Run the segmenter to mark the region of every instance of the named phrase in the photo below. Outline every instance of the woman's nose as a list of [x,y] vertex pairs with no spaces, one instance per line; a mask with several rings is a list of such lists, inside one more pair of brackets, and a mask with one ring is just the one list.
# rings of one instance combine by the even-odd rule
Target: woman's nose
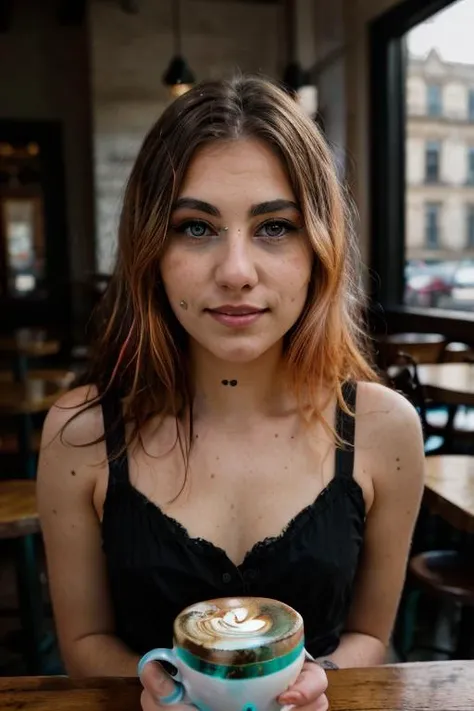
[[223,288],[237,290],[253,288],[258,281],[258,274],[255,262],[255,257],[253,245],[245,240],[243,233],[238,234],[234,236],[229,236],[228,240],[220,252],[219,259],[215,274],[217,284]]

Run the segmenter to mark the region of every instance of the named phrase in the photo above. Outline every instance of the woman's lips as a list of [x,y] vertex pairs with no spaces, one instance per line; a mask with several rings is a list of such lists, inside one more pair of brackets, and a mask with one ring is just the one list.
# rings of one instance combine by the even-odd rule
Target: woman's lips
[[219,309],[206,309],[210,316],[223,325],[233,328],[244,328],[254,324],[256,322],[269,310],[267,309],[243,309],[227,309],[223,307]]

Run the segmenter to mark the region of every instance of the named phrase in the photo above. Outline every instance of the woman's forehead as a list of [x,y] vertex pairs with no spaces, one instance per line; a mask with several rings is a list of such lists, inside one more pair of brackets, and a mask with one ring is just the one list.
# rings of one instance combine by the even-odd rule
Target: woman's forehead
[[294,201],[294,194],[283,163],[265,142],[254,139],[240,139],[234,141],[216,142],[205,146],[198,151],[191,161],[180,189],[179,196],[190,196],[211,202],[220,199],[227,199],[232,196],[247,197],[250,203],[273,200],[277,197]]

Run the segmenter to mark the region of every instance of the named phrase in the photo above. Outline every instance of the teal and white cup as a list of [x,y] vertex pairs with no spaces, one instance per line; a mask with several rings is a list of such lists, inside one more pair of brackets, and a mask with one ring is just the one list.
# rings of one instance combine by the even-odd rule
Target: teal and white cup
[[174,621],[174,649],[153,649],[140,660],[138,671],[139,675],[147,663],[154,661],[166,661],[176,668],[175,691],[159,703],[167,705],[182,703],[192,704],[202,711],[277,711],[282,708],[276,699],[298,678],[305,659],[303,620],[299,613],[284,603],[266,598],[243,597],[239,598],[224,598],[198,603],[183,610]]

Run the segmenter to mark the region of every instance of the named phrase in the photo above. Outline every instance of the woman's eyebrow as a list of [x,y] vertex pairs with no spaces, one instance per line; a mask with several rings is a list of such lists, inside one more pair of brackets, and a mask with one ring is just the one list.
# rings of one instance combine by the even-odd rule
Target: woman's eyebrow
[[204,201],[190,197],[184,197],[178,199],[173,206],[173,210],[183,209],[184,208],[197,210],[208,214],[216,217],[220,217],[221,215],[220,211],[214,206]]
[[268,201],[254,205],[250,208],[250,216],[257,216],[273,212],[281,211],[289,209],[293,209],[301,212],[298,204],[293,201],[284,199],[275,199],[277,200]]
[[[276,200],[266,201],[258,204],[252,205],[249,211],[249,215],[253,217],[265,214],[291,209],[301,212],[297,203],[293,201],[284,199],[274,199]],[[222,217],[218,208],[207,202],[202,200],[190,197],[183,197],[176,200],[172,210],[176,210],[185,208],[200,211],[216,217]]]

